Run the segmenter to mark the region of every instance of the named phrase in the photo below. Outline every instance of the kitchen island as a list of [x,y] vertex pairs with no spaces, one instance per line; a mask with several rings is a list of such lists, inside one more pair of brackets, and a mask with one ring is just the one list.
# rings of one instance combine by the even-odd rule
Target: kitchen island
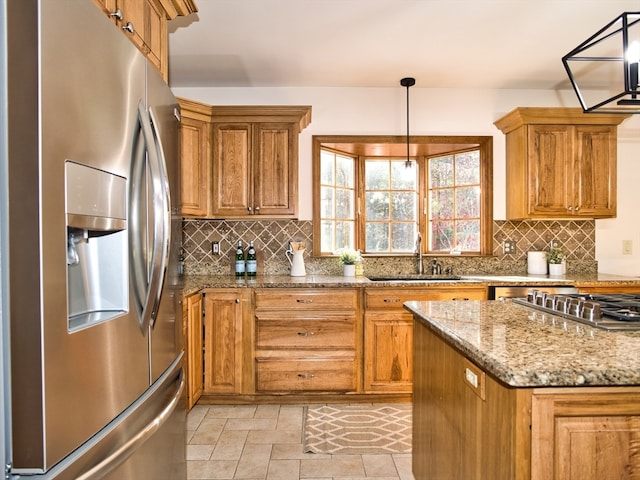
[[416,480],[429,479],[546,479],[581,480],[637,478],[640,473],[640,332],[613,333],[599,330],[507,301],[429,302],[406,302],[405,307],[414,314],[414,392],[413,469]]

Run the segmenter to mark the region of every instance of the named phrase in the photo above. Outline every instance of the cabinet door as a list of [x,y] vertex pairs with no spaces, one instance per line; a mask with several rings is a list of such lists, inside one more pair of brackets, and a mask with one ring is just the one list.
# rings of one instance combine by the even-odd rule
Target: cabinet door
[[296,214],[297,192],[297,162],[292,159],[297,158],[296,149],[296,137],[292,124],[277,124],[255,124],[253,135],[254,150],[253,155],[253,208],[255,214],[270,215],[292,215]]
[[148,51],[145,40],[147,0],[117,0],[117,5],[122,14],[122,18],[118,23],[119,26],[136,46],[146,55]]
[[413,364],[413,318],[410,313],[394,312],[386,312],[384,313],[366,313],[365,318],[365,336],[364,359],[365,364],[364,381],[365,392],[412,392]]
[[574,201],[573,210],[575,214],[590,217],[616,216],[616,127],[606,126],[576,126],[575,131],[575,152],[573,169]]
[[186,367],[187,389],[187,410],[191,409],[199,399],[203,392],[204,373],[203,372],[203,305],[202,296],[200,293],[187,297],[185,302],[186,346]]
[[210,145],[210,136],[209,123],[186,117],[183,109],[181,124],[181,207],[183,216],[208,217],[208,212],[210,185],[210,163],[209,159]]
[[532,400],[532,458],[544,458],[548,461],[531,463],[531,480],[599,480],[603,479],[622,480],[635,478],[640,469],[640,456],[638,452],[638,440],[640,436],[640,406],[637,389],[626,392],[619,388],[610,390],[606,393],[575,389],[568,393],[534,394]]
[[145,24],[144,41],[147,48],[147,57],[150,61],[160,73],[167,82],[168,80],[168,31],[166,14],[157,0],[147,0],[145,3]]
[[228,124],[213,124],[213,205],[212,212],[214,216],[224,218],[228,216],[246,216],[251,214],[253,209],[251,185],[251,153],[250,149],[251,133],[251,125],[244,123],[232,123]]
[[242,382],[242,302],[240,292],[232,289],[205,293],[204,358],[204,393],[240,393]]
[[528,131],[529,152],[528,157],[528,168],[529,214],[536,215],[565,216],[569,213],[569,207],[573,205],[572,190],[572,176],[571,172],[572,164],[572,127],[565,125],[531,125]]

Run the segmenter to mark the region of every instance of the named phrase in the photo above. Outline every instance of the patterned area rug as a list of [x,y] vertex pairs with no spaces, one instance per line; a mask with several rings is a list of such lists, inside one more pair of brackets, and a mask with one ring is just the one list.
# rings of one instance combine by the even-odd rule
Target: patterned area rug
[[309,453],[348,454],[381,453],[411,453],[412,404],[408,403],[393,404],[333,405],[309,406],[306,413],[304,431],[304,452]]

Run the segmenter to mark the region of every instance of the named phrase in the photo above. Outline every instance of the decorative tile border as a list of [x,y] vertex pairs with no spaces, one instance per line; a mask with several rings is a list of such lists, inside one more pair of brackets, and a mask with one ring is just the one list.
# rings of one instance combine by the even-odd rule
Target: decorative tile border
[[[220,220],[196,220],[184,219],[183,224],[183,250],[186,274],[204,274],[225,275],[231,272],[231,257],[239,239],[246,246],[252,240],[256,248],[261,253],[263,273],[273,275],[288,274],[290,267],[284,253],[290,241],[306,241],[309,246],[304,256],[307,274],[339,275],[343,271],[336,258],[312,258],[310,254],[313,232],[312,221],[280,220],[242,221]],[[567,253],[567,270],[574,273],[594,273],[598,270],[595,258],[595,220],[527,221],[493,221],[493,257],[456,257],[448,256],[436,257],[443,268],[450,266],[456,274],[473,274],[477,273],[498,274],[509,274],[526,273],[526,253],[531,250],[547,250],[551,241],[557,242]],[[365,259],[365,274],[380,275],[414,272],[416,263],[414,257],[369,257]],[[504,240],[516,241],[516,253],[508,255],[503,255],[502,246]],[[219,241],[221,254],[212,256],[210,244],[214,241]],[[430,260],[429,256],[425,260],[425,269],[429,266]]]

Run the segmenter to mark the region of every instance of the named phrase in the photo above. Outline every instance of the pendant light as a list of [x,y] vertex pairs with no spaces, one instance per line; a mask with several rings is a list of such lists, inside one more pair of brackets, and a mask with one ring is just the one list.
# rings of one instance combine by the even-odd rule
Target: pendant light
[[401,86],[406,87],[406,126],[407,130],[406,137],[406,159],[405,165],[408,169],[412,166],[410,158],[410,139],[409,116],[409,88],[415,84],[415,78],[409,77],[405,77],[400,80]]
[[580,103],[585,112],[605,113],[640,114],[640,87],[638,75],[640,60],[640,12],[625,12],[614,19],[562,58],[563,64]]

